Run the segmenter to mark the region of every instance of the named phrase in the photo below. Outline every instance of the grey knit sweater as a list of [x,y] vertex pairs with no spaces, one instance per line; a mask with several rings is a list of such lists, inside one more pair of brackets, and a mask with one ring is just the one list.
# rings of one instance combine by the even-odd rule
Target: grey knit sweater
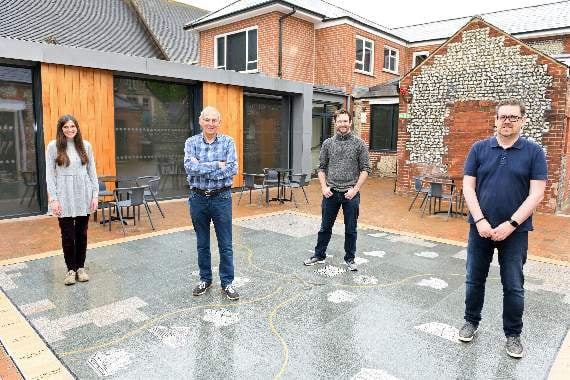
[[351,132],[345,135],[338,133],[324,141],[320,153],[319,159],[320,161],[319,170],[325,172],[327,185],[335,190],[341,191],[345,191],[352,187],[357,183],[360,173],[364,171],[371,172],[368,149],[364,141]]

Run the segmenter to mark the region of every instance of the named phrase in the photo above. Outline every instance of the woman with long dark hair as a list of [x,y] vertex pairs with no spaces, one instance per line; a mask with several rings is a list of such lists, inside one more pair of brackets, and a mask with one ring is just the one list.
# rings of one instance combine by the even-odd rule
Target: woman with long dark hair
[[72,285],[78,281],[83,282],[88,281],[89,277],[84,266],[86,257],[88,221],[90,213],[97,209],[98,201],[98,183],[93,153],[90,143],[82,139],[78,121],[71,115],[62,115],[57,122],[56,140],[52,140],[47,146],[46,159],[46,178],[49,204],[47,212],[58,217],[61,234],[64,257],[68,272],[64,280],[65,285]]

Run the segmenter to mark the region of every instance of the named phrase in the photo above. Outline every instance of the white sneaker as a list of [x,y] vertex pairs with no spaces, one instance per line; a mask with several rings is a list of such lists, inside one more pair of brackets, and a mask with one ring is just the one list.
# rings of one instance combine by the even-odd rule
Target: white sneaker
[[67,285],[72,285],[76,283],[76,272],[72,270],[69,270],[64,279],[64,284]]
[[85,282],[89,281],[89,276],[85,268],[79,268],[77,271],[77,280],[80,282]]

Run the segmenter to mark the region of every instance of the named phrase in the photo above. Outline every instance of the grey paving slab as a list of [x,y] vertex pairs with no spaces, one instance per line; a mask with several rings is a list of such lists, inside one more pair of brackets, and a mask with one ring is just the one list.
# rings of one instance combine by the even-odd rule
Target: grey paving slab
[[191,378],[196,379],[228,378],[353,379],[462,379],[534,379],[546,377],[569,327],[570,303],[570,268],[529,261],[526,268],[526,303],[523,338],[527,355],[521,360],[510,359],[505,353],[502,326],[502,290],[497,266],[491,267],[480,331],[472,344],[462,344],[456,338],[463,316],[465,255],[462,247],[368,229],[359,229],[357,253],[358,272],[349,272],[343,263],[343,225],[336,225],[325,265],[306,267],[301,262],[312,255],[320,220],[295,214],[281,214],[236,221],[234,227],[235,285],[243,297],[237,302],[228,301],[219,290],[217,245],[212,237],[214,286],[202,297],[193,297],[190,290],[199,281],[194,231],[177,232],[89,250],[87,262],[92,281],[67,287],[62,284],[65,268],[62,257],[52,257],[0,268],[0,286],[25,315],[60,359],[81,379]]

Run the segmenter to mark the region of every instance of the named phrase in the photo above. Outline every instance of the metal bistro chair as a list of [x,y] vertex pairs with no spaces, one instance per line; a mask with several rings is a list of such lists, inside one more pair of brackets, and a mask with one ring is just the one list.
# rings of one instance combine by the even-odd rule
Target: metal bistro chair
[[157,199],[159,188],[160,176],[140,176],[142,177],[137,177],[136,182],[138,186],[148,186],[144,193],[145,199],[146,201],[152,200],[154,201],[161,214],[163,218],[166,218],[164,214]]
[[269,188],[272,187],[276,187],[278,188],[278,192],[277,199],[281,198],[280,197],[280,193],[281,189],[279,187],[280,181],[279,177],[279,173],[277,170],[269,168],[265,168],[264,171],[264,176],[263,185],[262,185],[266,190],[266,202],[269,203]]
[[102,224],[109,222],[105,218],[105,209],[109,207],[109,220],[111,217],[111,206],[109,202],[104,200],[106,199],[104,198],[113,196],[113,192],[108,190],[107,189],[105,182],[99,180],[98,183],[99,190],[98,195],[99,196],[98,203],[98,207],[94,214],[94,221],[97,222],[98,216],[98,210],[101,209],[102,219]]
[[264,174],[259,174],[243,173],[243,184],[237,204],[238,207],[244,192],[249,191],[249,203],[251,204],[252,200],[252,196],[251,194],[252,190],[260,190],[258,206],[259,208],[261,205],[264,189],[264,185],[262,184],[256,183],[256,179],[260,179],[264,178]]
[[[432,198],[434,201],[434,213],[435,211],[435,202],[439,202],[439,209],[441,209],[441,201],[446,199],[449,203],[449,207],[447,213],[446,222],[451,214],[453,203],[455,202],[454,185],[451,181],[444,181],[440,182],[430,182],[430,187],[429,191],[427,195],[427,201],[424,205],[422,212],[422,218],[428,203],[430,204],[430,213],[431,211],[431,206]],[[449,187],[449,192],[444,192],[444,187]]]
[[308,198],[306,193],[304,187],[307,186],[306,180],[307,174],[290,174],[288,180],[288,181],[283,184],[284,192],[285,194],[286,189],[290,189],[290,198],[294,203],[296,208],[298,206],[293,193],[293,189],[298,189],[300,188],[303,192],[307,204],[309,204]]
[[[136,207],[143,205],[150,223],[153,230],[155,229],[150,215],[149,207],[146,201],[144,194],[146,186],[138,186],[140,187],[122,188],[117,188],[113,191],[115,202],[108,202],[115,208],[119,218],[124,235],[126,235],[124,224],[124,219],[122,210],[125,206],[128,211],[130,207],[133,207],[133,221],[136,226]],[[109,226],[109,230],[111,230],[112,218],[110,218]],[[140,206],[139,208],[139,220],[140,218]]]
[[408,211],[410,211],[414,204],[420,193],[423,193],[424,195],[422,202],[419,207],[422,208],[427,197],[429,192],[429,187],[424,187],[424,177],[420,176],[416,176],[418,177],[414,177],[414,188],[416,192],[415,196],[412,202],[409,207]]

